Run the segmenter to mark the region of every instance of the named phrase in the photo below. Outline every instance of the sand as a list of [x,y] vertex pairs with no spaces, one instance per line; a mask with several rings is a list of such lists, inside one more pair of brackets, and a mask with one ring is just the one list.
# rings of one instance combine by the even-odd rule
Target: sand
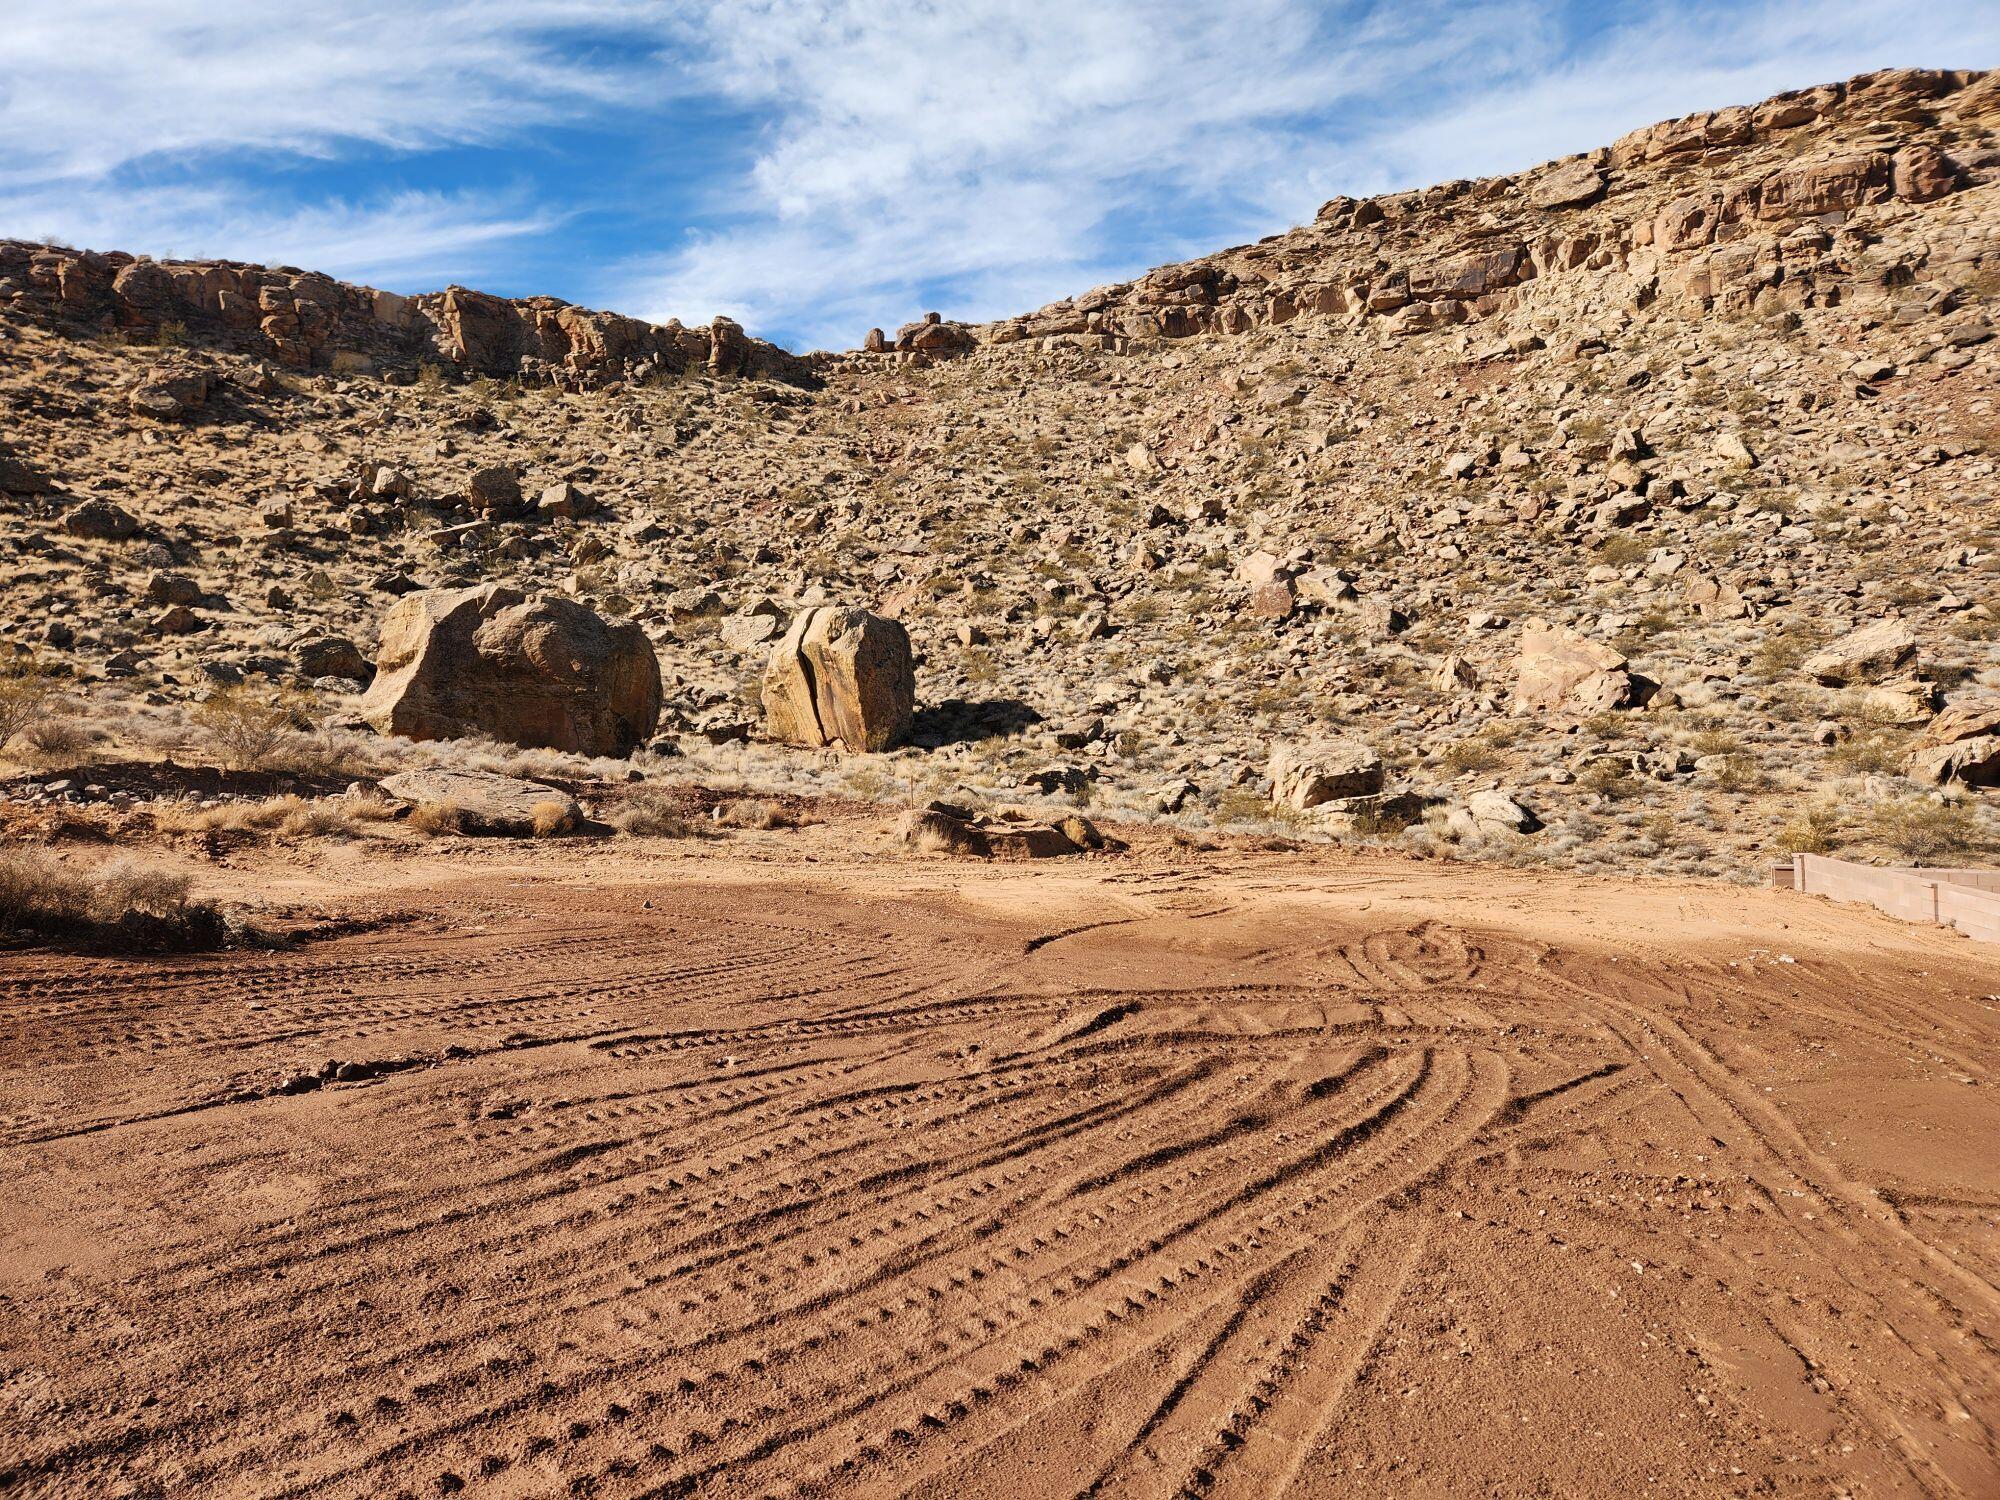
[[521,855],[351,864],[315,887],[363,929],[289,950],[139,960],[0,952],[0,1489],[28,1495],[954,1496],[1993,1495],[2000,1490],[2000,950],[1802,895],[1271,854],[1188,854],[1017,868],[926,862]]

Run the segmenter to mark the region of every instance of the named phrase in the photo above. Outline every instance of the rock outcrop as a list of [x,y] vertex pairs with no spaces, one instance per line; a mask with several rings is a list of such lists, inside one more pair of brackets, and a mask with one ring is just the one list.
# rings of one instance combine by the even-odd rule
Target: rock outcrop
[[[426,364],[497,377],[526,377],[580,388],[692,371],[810,384],[812,377],[806,360],[751,337],[726,317],[695,329],[584,309],[552,297],[504,299],[461,287],[410,297],[341,282],[322,274],[224,261],[177,261],[0,239],[0,310],[141,339],[169,339],[263,357],[288,368],[346,373],[412,373]],[[164,420],[182,420],[199,402],[148,389],[135,394],[135,412]]]
[[[1690,312],[1774,311],[1847,298],[1885,298],[1901,273],[1866,256],[1866,241],[1842,233],[1838,217],[1879,203],[1927,203],[2000,178],[2000,159],[1977,143],[2000,95],[1993,73],[1903,68],[1776,96],[1757,106],[1706,112],[1635,131],[1607,148],[1507,176],[1324,204],[1313,226],[1093,290],[971,331],[986,345],[1048,339],[1115,348],[1136,341],[1240,333],[1316,317],[1377,324],[1396,335],[1431,333],[1530,307],[1566,283],[1623,278],[1640,301],[1661,299]],[[1871,126],[1907,131],[1916,123],[1961,128],[1947,145],[1928,139],[1888,150]],[[1676,187],[1697,162],[1702,180],[1696,191]]]
[[859,609],[825,605],[801,612],[771,655],[762,682],[767,735],[777,742],[810,747],[837,746],[851,752],[880,752],[902,743],[910,734],[915,706],[914,666],[908,635],[902,624]]
[[2000,786],[2000,697],[1984,695],[1948,705],[1917,739],[1907,759],[1906,770],[1912,778],[1941,784],[1955,781],[1972,786],[1987,787]]
[[384,619],[374,682],[360,704],[362,717],[380,732],[420,740],[482,735],[523,747],[545,747],[593,755],[626,756],[653,734],[661,708],[661,680],[654,648],[637,625],[608,621],[575,601],[551,597],[530,600],[514,589],[491,584],[463,589],[422,591],[403,596]]

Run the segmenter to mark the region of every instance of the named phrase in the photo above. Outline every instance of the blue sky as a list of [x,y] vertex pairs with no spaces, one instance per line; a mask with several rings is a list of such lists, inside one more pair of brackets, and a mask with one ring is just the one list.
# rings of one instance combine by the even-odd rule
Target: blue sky
[[728,314],[792,347],[853,347],[869,325],[893,326],[930,307],[970,319],[996,316],[1310,219],[1320,201],[1529,166],[1662,118],[1887,66],[1984,67],[2000,62],[2000,7],[1989,0],[1757,0],[1601,5],[1532,0],[1313,3],[1309,0],[719,0],[62,0],[22,8],[0,28],[0,234],[100,248],[296,264],[408,293],[458,282],[514,296],[543,292],[661,320]]

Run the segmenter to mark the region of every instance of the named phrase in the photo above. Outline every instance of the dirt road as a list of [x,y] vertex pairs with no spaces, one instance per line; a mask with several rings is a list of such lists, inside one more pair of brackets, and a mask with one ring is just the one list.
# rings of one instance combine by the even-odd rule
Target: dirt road
[[662,870],[578,862],[451,877],[418,869],[350,906],[420,915],[290,952],[137,961],[0,953],[0,1489],[31,1495],[935,1496],[1995,1495],[2000,1476],[2000,962],[1963,939],[1789,894],[1604,883],[1387,863],[1329,867],[1251,856],[1003,872],[944,864],[766,869],[709,858]]

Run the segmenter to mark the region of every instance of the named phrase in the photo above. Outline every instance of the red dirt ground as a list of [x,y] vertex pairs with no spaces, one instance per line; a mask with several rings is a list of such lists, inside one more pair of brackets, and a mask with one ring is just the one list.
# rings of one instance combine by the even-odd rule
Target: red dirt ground
[[[1965,1495],[2000,1494],[2000,964],[1993,949],[1798,895],[1253,854],[1160,856],[1012,870],[934,862],[761,865],[724,854],[656,862],[504,855],[469,874],[441,860],[348,868],[317,887],[346,911],[419,910],[415,919],[283,952],[134,960],[0,952],[0,1489],[28,1495],[223,1496],[958,1496]],[[273,1091],[334,1061],[357,1065],[310,1093]]]

